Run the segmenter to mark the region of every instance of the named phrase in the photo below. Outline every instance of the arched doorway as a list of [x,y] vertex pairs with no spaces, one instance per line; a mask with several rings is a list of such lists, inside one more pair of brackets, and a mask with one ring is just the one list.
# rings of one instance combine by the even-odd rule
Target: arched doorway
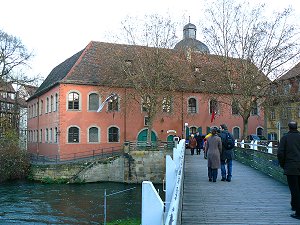
[[174,140],[175,135],[168,135],[167,140],[167,142],[173,142]]
[[263,128],[259,127],[257,129],[257,134],[258,136],[262,136],[263,134]]
[[[145,142],[147,141],[147,137],[148,129],[143,129],[145,130],[140,131],[138,135],[137,141],[141,142]],[[156,142],[157,141],[157,137],[155,133],[154,132],[153,130],[151,133],[151,140],[152,142]]]

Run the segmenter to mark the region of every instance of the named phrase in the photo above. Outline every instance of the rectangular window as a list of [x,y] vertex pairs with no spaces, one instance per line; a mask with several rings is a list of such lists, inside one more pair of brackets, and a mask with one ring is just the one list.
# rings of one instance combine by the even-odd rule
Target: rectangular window
[[50,128],[49,139],[50,139],[49,142],[51,143],[53,139],[52,140],[53,136],[53,132],[52,128]]
[[232,103],[232,115],[238,115],[239,113],[239,106],[238,102],[234,101]]
[[46,101],[46,113],[50,112],[49,111],[49,98],[47,96]]
[[54,142],[57,143],[58,141],[58,130],[56,126],[55,129],[54,139],[55,137]]
[[149,117],[144,117],[144,126],[148,126],[149,124]]
[[276,116],[275,109],[271,109],[270,114],[270,120],[275,120],[276,118]]
[[53,96],[51,94],[50,103],[50,112],[54,111],[53,110]]
[[172,101],[170,97],[164,97],[162,101],[162,111],[167,113],[171,113],[172,109]]
[[39,142],[42,143],[42,129],[40,129],[40,138]]
[[49,135],[48,128],[46,128],[45,135],[45,142],[48,143],[49,141]]
[[55,97],[55,109],[53,110],[58,111],[58,95],[56,92]]

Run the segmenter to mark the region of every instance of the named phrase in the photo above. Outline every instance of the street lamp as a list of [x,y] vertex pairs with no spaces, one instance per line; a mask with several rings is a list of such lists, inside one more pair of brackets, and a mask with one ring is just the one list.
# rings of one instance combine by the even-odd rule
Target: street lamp
[[187,138],[186,134],[187,126],[188,128],[188,123],[185,123],[184,126],[184,132],[185,140]]
[[99,107],[97,111],[98,112],[100,112],[106,103],[111,102],[114,100],[117,100],[118,99],[118,95],[115,93],[111,93],[102,103]]

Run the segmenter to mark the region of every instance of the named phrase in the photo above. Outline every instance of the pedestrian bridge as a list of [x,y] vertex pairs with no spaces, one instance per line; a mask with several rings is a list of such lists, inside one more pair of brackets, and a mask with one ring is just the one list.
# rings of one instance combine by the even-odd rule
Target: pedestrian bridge
[[[290,193],[287,185],[271,176],[279,172],[282,173],[281,169],[270,159],[263,162],[260,157],[252,156],[250,163],[258,165],[256,169],[237,161],[233,161],[233,176],[231,182],[222,182],[219,169],[218,179],[216,183],[208,181],[207,172],[207,162],[203,156],[203,152],[199,155],[190,155],[189,151],[182,146],[182,152],[185,153],[182,158],[182,170],[177,167],[177,178],[172,181],[175,185],[172,195],[172,199],[168,203],[168,181],[166,181],[166,193],[165,208],[163,214],[157,213],[160,207],[153,207],[157,202],[153,204],[148,198],[144,203],[144,195],[150,191],[143,187],[148,183],[143,183],[142,221],[142,225],[159,225],[164,224],[171,225],[223,224],[299,224],[299,220],[291,218]],[[268,175],[260,171],[264,166],[267,171]],[[168,169],[166,169],[166,179],[168,179]],[[178,177],[181,177],[182,181],[180,183]],[[257,159],[257,163],[253,161]]]

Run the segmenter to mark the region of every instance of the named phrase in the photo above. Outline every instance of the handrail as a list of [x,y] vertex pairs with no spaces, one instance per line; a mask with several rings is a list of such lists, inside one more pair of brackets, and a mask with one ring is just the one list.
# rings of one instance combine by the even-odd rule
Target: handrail
[[165,206],[163,203],[157,192],[154,188],[153,184],[149,181],[143,181],[142,186],[142,225],[163,225],[161,224],[173,225],[180,224],[181,218],[180,214],[182,203],[183,179],[185,145],[185,141],[186,140],[182,139],[173,150],[173,160],[168,154],[166,157],[166,183]]
[[65,162],[76,161],[84,159],[89,159],[97,157],[97,158],[102,157],[106,157],[115,155],[119,153],[123,152],[123,146],[115,146],[113,147],[109,147],[78,152],[72,153],[64,154],[46,155],[48,156],[37,154],[31,154],[31,161],[33,162],[46,163],[56,163]]
[[163,224],[168,225],[172,225],[181,224],[181,220],[180,216],[182,216],[177,212],[181,211],[182,198],[183,186],[184,166],[184,162],[185,144],[185,140],[181,141],[178,146],[179,147],[175,150],[180,153],[176,156],[173,155],[174,161],[177,159],[179,164],[177,164],[177,167],[175,171],[177,171],[176,180],[176,182],[173,188],[172,195],[172,197],[168,208],[166,212],[167,213],[165,223]]
[[265,149],[267,153],[272,154],[276,154],[275,150],[277,150],[277,147],[273,146],[273,142],[269,142],[267,145],[258,144],[258,142],[256,139],[254,142],[254,140],[250,142],[246,142],[243,140],[239,142],[236,139],[235,141],[235,145],[236,147],[247,148],[246,146],[249,146],[249,148],[254,150]]

